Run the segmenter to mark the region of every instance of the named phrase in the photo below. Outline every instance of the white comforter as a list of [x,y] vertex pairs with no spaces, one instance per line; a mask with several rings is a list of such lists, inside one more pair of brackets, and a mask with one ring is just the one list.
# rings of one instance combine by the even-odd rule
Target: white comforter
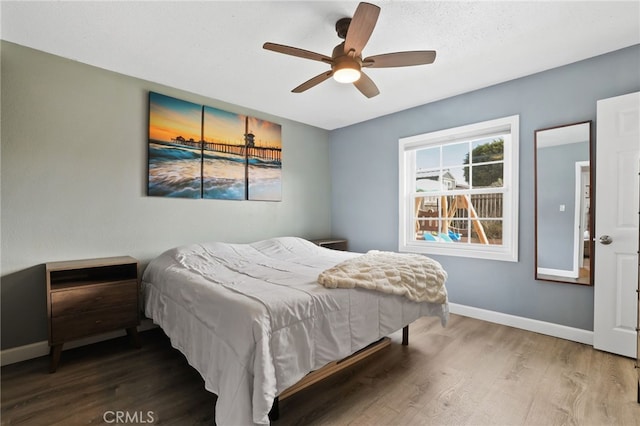
[[275,397],[308,373],[330,362],[344,357],[426,315],[439,316],[444,326],[448,315],[448,303],[413,302],[403,297],[362,289],[327,289],[319,285],[316,280],[322,271],[359,254],[325,249],[300,238],[282,237],[249,244],[206,243],[179,247],[165,252],[149,264],[142,278],[146,315],[162,327],[174,346],[184,354],[189,362],[204,378],[206,389],[218,395],[215,412],[217,425],[269,424],[268,415]]

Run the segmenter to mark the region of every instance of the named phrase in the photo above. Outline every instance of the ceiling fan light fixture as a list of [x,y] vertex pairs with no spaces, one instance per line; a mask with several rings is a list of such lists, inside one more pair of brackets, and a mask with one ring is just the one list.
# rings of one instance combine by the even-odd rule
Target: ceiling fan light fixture
[[336,81],[342,83],[352,83],[356,81],[360,78],[361,74],[360,67],[358,63],[352,60],[336,60],[334,64],[333,71],[333,76]]
[[334,78],[337,82],[344,83],[352,83],[358,80],[361,74],[359,70],[351,68],[344,68],[334,72]]

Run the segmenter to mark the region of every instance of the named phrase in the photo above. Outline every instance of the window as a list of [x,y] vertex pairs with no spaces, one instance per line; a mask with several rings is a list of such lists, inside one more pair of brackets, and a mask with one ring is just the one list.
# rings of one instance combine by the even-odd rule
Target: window
[[518,261],[518,175],[519,115],[400,139],[399,151],[399,251],[470,257],[509,261]]

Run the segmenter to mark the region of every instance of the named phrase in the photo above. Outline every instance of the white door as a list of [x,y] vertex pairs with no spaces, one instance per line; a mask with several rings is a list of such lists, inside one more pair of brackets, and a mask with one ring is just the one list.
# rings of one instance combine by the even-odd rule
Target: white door
[[637,299],[636,290],[638,275],[638,236],[640,149],[640,92],[597,101],[596,143],[595,228],[594,315],[594,348],[630,357],[636,358],[636,331]]

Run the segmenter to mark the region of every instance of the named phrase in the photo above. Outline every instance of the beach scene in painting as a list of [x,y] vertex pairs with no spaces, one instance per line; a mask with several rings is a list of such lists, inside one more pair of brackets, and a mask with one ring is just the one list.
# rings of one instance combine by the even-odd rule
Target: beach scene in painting
[[155,196],[190,198],[201,198],[201,180],[202,157],[200,144],[201,134],[202,106],[156,93],[150,92],[149,97],[149,133],[148,156],[149,169],[148,184],[148,195]]
[[281,133],[281,126],[271,122],[248,117],[246,134],[248,159],[248,191],[247,198],[251,200],[274,201],[281,201],[282,197],[282,163],[281,154],[282,150]]
[[246,200],[246,162],[244,137],[246,117],[241,115],[206,106],[204,110],[203,132],[204,136],[203,151],[203,169],[202,173],[203,191],[203,198]]
[[279,125],[261,120],[210,107],[204,106],[203,175],[203,198],[242,199],[272,201],[281,201],[281,133]]
[[149,96],[149,195],[190,198],[210,198],[215,199],[281,201],[281,125],[206,106],[199,105],[151,92]]

